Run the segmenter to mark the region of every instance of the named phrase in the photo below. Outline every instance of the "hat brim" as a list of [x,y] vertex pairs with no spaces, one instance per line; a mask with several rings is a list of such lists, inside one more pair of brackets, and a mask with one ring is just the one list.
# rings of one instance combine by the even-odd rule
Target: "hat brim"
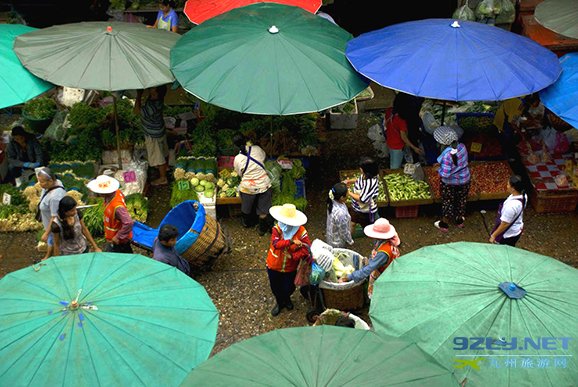
[[390,228],[389,232],[385,233],[375,232],[373,229],[373,224],[371,224],[367,226],[363,229],[365,235],[371,238],[378,239],[382,239],[384,240],[389,239],[395,236],[396,235],[396,231],[394,226],[390,224]]
[[99,194],[108,194],[116,192],[119,188],[120,187],[120,183],[116,179],[112,180],[110,185],[107,189],[99,188],[98,183],[95,179],[90,181],[90,182],[86,184],[87,188],[89,189],[93,192]]
[[307,223],[307,216],[302,212],[296,209],[296,216],[291,218],[281,215],[282,206],[272,206],[269,210],[270,215],[276,220],[290,226],[299,226],[303,225]]

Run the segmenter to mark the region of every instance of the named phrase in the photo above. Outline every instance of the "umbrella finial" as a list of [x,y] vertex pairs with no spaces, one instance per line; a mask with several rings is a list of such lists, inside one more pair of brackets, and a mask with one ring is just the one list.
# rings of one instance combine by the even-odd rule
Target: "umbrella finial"
[[112,33],[112,26],[108,25],[106,29],[107,33]]
[[275,34],[279,32],[279,29],[274,25],[272,25],[268,30],[271,34]]
[[461,27],[458,21],[456,19],[451,25],[451,27],[455,28],[459,28]]
[[527,293],[524,289],[513,282],[504,282],[499,284],[499,288],[505,295],[511,299],[519,299],[523,298],[526,294]]

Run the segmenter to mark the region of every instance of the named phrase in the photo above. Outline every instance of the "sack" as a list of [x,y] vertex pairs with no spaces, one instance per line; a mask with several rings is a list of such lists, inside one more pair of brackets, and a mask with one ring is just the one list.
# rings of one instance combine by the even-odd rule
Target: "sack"
[[294,283],[297,286],[304,286],[309,285],[310,278],[312,267],[312,265],[308,263],[307,259],[301,259],[298,266],[297,273],[295,278]]
[[464,20],[473,21],[477,20],[474,12],[469,6],[467,0],[466,3],[455,10],[452,16],[453,19]]
[[509,24],[514,22],[516,16],[516,12],[514,4],[511,0],[502,0],[501,12],[497,15],[496,20],[496,24]]

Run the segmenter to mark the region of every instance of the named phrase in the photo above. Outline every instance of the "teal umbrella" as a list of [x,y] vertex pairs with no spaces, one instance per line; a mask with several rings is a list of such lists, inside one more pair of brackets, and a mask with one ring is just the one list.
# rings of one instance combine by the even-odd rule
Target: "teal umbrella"
[[0,109],[23,103],[51,89],[54,85],[40,79],[28,71],[20,62],[13,50],[13,46],[15,38],[20,35],[35,30],[34,28],[18,24],[0,24]]
[[[76,88],[112,91],[148,88],[174,82],[174,77],[170,69],[170,50],[181,36],[179,34],[147,27],[143,24],[123,22],[82,22],[54,26],[23,34],[15,39],[14,50],[24,66],[37,76],[58,85]],[[119,165],[122,170],[118,121],[115,98],[114,103],[114,113]]]
[[271,3],[258,3],[234,9],[206,21],[186,33],[171,50],[171,69],[184,89],[204,101],[227,109],[245,113],[269,115],[286,115],[316,112],[338,105],[352,99],[368,86],[368,81],[361,77],[348,62],[345,53],[346,44],[353,37],[348,32],[326,20],[297,7]]
[[459,242],[424,247],[398,258],[376,281],[370,308],[370,315],[375,331],[414,341],[446,367],[454,367],[459,381],[467,380],[467,386],[572,386],[578,379],[578,270],[552,258],[509,246],[483,243]]
[[578,1],[574,0],[546,0],[536,5],[534,16],[537,22],[549,29],[561,35],[578,40]]
[[157,29],[147,28],[144,24],[123,22],[80,22],[49,27],[27,33],[16,38],[14,46],[14,50],[22,63],[26,68],[39,77],[58,85],[76,88],[112,91],[147,88],[174,82],[174,77],[170,70],[170,50],[180,38],[179,34]]
[[324,325],[319,327],[304,327],[280,329],[263,334],[232,345],[208,360],[192,371],[181,386],[273,386],[277,387],[290,386],[409,386],[450,387],[458,384],[451,371],[439,365],[433,358],[422,351],[416,344],[390,337],[376,335],[373,331]]
[[140,255],[107,253],[87,253],[89,254],[56,257],[9,274],[0,281],[0,386],[81,386],[176,385],[181,382],[190,370],[207,359],[214,345],[218,323],[218,312],[202,286],[175,268]]

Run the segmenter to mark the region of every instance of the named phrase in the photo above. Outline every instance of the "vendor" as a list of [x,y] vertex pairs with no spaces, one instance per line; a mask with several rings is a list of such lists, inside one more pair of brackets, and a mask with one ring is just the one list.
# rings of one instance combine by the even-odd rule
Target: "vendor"
[[175,248],[179,232],[177,228],[170,224],[163,224],[160,229],[158,235],[153,244],[153,259],[174,267],[181,271],[186,275],[190,275],[190,266],[188,262],[179,255]]
[[523,98],[512,98],[501,102],[495,114],[493,124],[497,129],[502,141],[502,144],[507,155],[510,159],[516,158],[517,154],[515,147],[520,135],[519,130],[522,127],[530,128],[532,127],[541,126],[545,109],[541,102],[538,94],[534,93]]
[[340,278],[338,282],[346,282],[350,281],[359,282],[369,277],[368,296],[371,300],[374,284],[377,279],[400,254],[398,247],[401,242],[394,226],[385,218],[379,218],[372,224],[365,227],[364,232],[366,236],[375,239],[374,247],[368,264],[362,268]]
[[22,126],[16,126],[12,129],[11,136],[11,140],[8,145],[7,153],[8,153],[9,170],[7,180],[11,181],[22,176],[25,169],[30,170],[29,176],[33,176],[33,169],[43,165],[43,152],[40,144],[33,135],[25,131]]
[[92,192],[104,198],[104,230],[107,243],[104,249],[105,252],[126,253],[133,253],[131,245],[132,237],[133,221],[127,209],[123,193],[119,190],[120,185],[119,181],[107,175],[99,175],[88,183],[87,186]]

